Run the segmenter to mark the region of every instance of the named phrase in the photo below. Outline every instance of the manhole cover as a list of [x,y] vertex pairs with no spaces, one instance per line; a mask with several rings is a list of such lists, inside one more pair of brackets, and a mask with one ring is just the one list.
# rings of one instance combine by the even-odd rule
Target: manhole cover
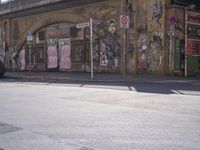
[[[5,124],[0,122],[0,134],[4,134],[9,132],[13,132],[15,131],[22,130],[20,128],[16,127],[12,126],[14,125]],[[1,149],[0,148],[0,150],[1,150]]]
[[82,147],[78,150],[94,150],[94,149],[83,146],[84,147]]

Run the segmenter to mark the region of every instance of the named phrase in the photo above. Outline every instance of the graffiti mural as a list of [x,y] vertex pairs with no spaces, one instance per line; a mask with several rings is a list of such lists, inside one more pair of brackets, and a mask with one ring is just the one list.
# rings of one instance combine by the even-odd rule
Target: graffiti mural
[[99,43],[97,40],[94,44],[93,49],[93,58],[95,65],[99,65],[100,57],[99,59],[100,55],[99,48]]
[[115,33],[116,29],[116,23],[114,19],[110,20],[108,22],[108,31],[113,34]]
[[145,29],[141,27],[141,28],[138,29],[139,38],[138,40],[139,56],[139,70],[143,72],[146,71],[147,67],[148,51],[148,37],[146,33],[146,29]]
[[70,59],[71,50],[70,39],[67,39],[59,42],[60,56],[59,66],[60,70],[64,71],[65,70],[71,69],[71,57]]
[[84,47],[82,43],[75,45],[75,47],[73,49],[73,55],[74,53],[73,58],[74,62],[83,62],[84,60]]
[[163,5],[161,1],[162,0],[153,0],[152,7],[152,21],[154,21],[160,26],[161,26],[160,19],[162,18],[163,12]]
[[160,66],[162,62],[162,56],[161,54],[163,46],[162,45],[162,41],[163,35],[160,31],[159,33],[156,32],[152,34],[150,40],[150,50],[148,60],[148,71],[151,72],[158,70],[158,69]]
[[108,33],[103,30],[101,30],[100,33],[99,38],[100,36],[100,65],[105,66],[109,66],[107,67],[113,68],[113,69],[118,67],[118,65],[120,57],[120,48],[118,42]]
[[80,29],[77,29],[77,33],[75,37],[75,40],[84,40],[84,31],[81,27]]
[[57,46],[55,45],[48,45],[47,56],[48,60],[47,61],[47,68],[50,69],[57,68],[58,66],[58,61]]
[[26,64],[25,61],[25,48],[24,48],[20,51],[18,59],[20,60],[18,60],[19,66],[21,68],[18,68],[22,71],[26,70],[25,69]]
[[107,66],[108,65],[108,61],[106,47],[105,43],[101,42],[100,51],[100,66]]

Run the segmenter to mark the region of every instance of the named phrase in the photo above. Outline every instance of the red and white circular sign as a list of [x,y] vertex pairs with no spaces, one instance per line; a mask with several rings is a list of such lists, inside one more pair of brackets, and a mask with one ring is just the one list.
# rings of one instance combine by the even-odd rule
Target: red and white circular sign
[[129,28],[129,16],[123,15],[121,15],[120,18],[120,27],[123,28]]
[[122,21],[121,19],[122,24],[126,25],[128,23],[128,19],[127,16],[122,16]]

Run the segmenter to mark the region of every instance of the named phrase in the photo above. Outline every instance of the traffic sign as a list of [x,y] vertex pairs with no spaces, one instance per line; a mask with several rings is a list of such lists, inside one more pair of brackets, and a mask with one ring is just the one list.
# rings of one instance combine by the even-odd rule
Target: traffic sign
[[173,15],[171,18],[170,16],[170,24],[173,25],[176,23],[176,19]]
[[90,26],[89,22],[85,22],[83,23],[77,24],[76,28],[77,27],[78,28],[82,28],[89,27]]
[[130,21],[129,16],[124,15],[120,15],[120,26],[121,28],[125,28],[125,29],[129,28],[129,23]]
[[27,35],[27,41],[32,41],[33,39],[33,37],[32,32],[28,32]]

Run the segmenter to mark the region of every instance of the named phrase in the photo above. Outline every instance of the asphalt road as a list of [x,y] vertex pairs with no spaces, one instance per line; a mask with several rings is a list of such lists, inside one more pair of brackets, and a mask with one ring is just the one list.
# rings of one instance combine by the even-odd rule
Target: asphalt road
[[8,79],[0,80],[0,150],[200,150],[200,82],[182,83],[123,83],[119,84],[93,83],[57,83],[56,81],[44,82],[35,82],[20,80]]

